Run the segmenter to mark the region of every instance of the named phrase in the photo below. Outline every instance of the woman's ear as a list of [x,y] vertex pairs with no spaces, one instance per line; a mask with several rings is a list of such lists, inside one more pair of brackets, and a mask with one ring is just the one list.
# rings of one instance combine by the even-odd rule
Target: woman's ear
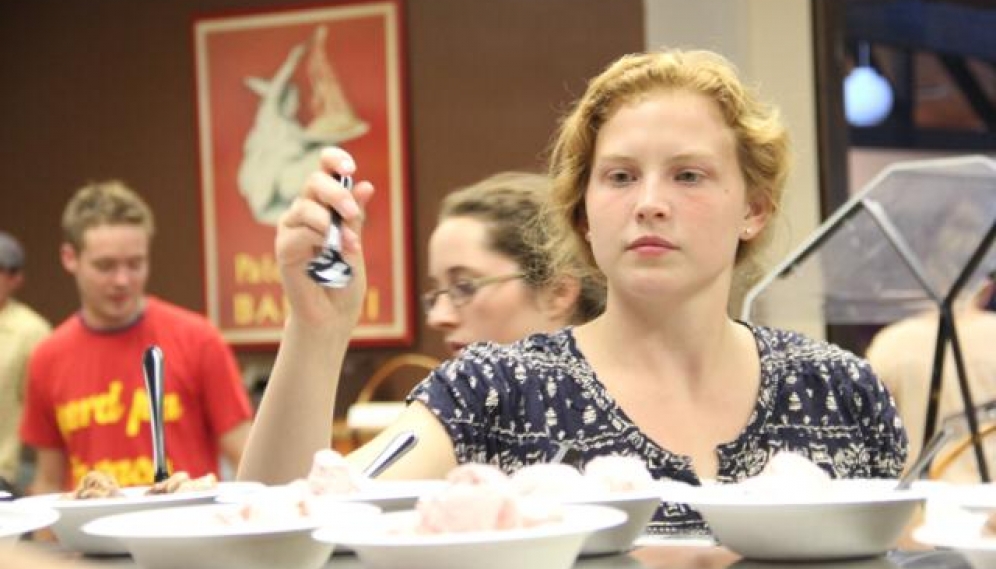
[[541,309],[550,321],[562,325],[571,324],[576,309],[576,305],[581,293],[581,284],[577,278],[569,276],[561,276],[555,278],[543,291],[541,295]]
[[770,217],[771,213],[770,207],[757,200],[746,204],[744,217],[739,237],[743,240],[748,240],[758,235],[765,227]]
[[591,234],[590,229],[586,221],[578,225],[577,231],[582,237],[585,243],[590,244],[591,238]]

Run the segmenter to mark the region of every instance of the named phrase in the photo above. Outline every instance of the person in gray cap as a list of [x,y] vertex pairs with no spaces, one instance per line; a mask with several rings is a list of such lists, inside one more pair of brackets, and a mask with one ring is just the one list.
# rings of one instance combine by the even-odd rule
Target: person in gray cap
[[48,322],[33,310],[13,297],[24,281],[25,254],[20,244],[11,234],[0,231],[0,411],[0,477],[13,484],[18,478],[20,451],[20,443],[17,431],[22,409],[27,362],[36,344],[49,334],[51,328]]

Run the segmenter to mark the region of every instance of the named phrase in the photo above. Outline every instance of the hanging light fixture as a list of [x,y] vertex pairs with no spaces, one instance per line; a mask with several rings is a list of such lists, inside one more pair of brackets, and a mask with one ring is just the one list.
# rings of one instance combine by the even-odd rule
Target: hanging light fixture
[[865,42],[861,42],[858,47],[858,62],[845,79],[844,84],[845,113],[848,123],[856,127],[864,127],[875,126],[885,120],[892,108],[893,102],[893,93],[889,81],[870,66],[870,46]]

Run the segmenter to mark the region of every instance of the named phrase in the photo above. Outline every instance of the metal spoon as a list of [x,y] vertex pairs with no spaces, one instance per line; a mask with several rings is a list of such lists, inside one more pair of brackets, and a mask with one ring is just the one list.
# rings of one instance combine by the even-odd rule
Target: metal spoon
[[562,463],[574,467],[580,470],[583,465],[583,457],[580,451],[568,443],[560,442],[554,442],[556,449],[555,453],[548,461],[553,464]]
[[145,383],[150,405],[150,424],[152,436],[154,468],[154,482],[158,483],[170,478],[167,465],[164,438],[163,407],[163,355],[161,349],[156,345],[151,345],[146,350],[143,356],[143,368]]
[[370,478],[375,478],[391,465],[414,447],[418,440],[417,435],[412,431],[403,431],[397,435],[363,471],[364,475]]
[[930,463],[933,458],[948,440],[953,433],[952,431],[944,428],[941,428],[935,432],[931,438],[921,450],[916,460],[907,471],[900,479],[896,487],[897,490],[906,490],[910,488],[915,480],[919,478],[922,472]]

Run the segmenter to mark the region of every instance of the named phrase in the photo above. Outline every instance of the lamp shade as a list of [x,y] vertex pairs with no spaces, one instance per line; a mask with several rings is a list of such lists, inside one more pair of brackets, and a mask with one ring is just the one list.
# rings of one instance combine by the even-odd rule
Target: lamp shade
[[886,79],[870,66],[856,66],[845,79],[844,85],[845,103],[845,113],[848,123],[857,127],[865,127],[877,125],[887,117],[892,108],[893,102],[892,88]]

